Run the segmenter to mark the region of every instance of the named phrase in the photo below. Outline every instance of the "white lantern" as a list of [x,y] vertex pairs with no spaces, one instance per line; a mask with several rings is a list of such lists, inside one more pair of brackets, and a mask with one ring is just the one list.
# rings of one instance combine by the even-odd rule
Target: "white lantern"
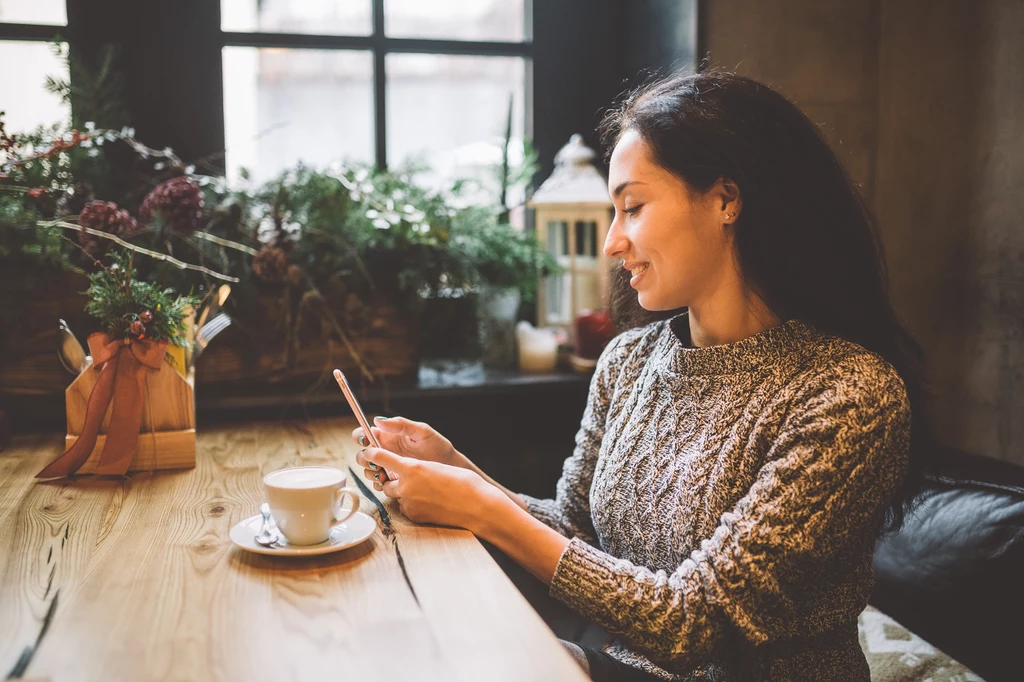
[[610,227],[612,202],[609,198],[606,181],[593,164],[595,152],[584,144],[581,136],[576,133],[556,155],[554,172],[535,193],[529,204],[535,211],[538,240],[555,258],[564,269],[562,274],[545,277],[538,288],[538,327],[558,326],[571,330],[573,321],[582,310],[607,308],[609,285],[609,260],[603,253],[603,245]]

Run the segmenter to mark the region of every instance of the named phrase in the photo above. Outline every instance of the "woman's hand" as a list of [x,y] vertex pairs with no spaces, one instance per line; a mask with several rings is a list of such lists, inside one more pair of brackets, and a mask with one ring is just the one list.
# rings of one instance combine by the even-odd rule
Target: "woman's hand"
[[357,461],[369,469],[371,464],[394,473],[398,479],[386,481],[382,487],[386,495],[397,499],[401,512],[412,521],[464,528],[501,549],[546,584],[550,584],[561,557],[570,541],[529,514],[511,497],[474,470],[402,456],[384,449],[369,447],[357,454]]
[[[450,441],[427,424],[398,417],[389,418],[375,417],[371,431],[382,448],[401,457],[436,463],[468,470],[481,478],[487,483],[503,492],[519,506],[525,509],[525,502],[515,493],[502,486],[471,462],[469,458],[454,448]],[[364,468],[364,477],[373,483],[374,488],[379,491],[384,489],[381,485],[389,480],[375,465]],[[352,432],[353,439],[364,448],[370,445],[361,427]]]
[[[371,431],[382,448],[405,457],[462,467],[459,454],[449,440],[425,423],[412,421],[401,417],[375,417]],[[363,447],[370,445],[361,427],[352,432],[353,440]]]
[[386,495],[397,499],[402,513],[416,523],[428,523],[465,528],[475,532],[475,522],[487,516],[487,508],[497,500],[508,502],[503,493],[472,470],[418,458],[401,456],[386,449],[368,447],[358,453],[355,459],[372,474],[372,464],[394,473],[398,479],[385,481],[382,488]]

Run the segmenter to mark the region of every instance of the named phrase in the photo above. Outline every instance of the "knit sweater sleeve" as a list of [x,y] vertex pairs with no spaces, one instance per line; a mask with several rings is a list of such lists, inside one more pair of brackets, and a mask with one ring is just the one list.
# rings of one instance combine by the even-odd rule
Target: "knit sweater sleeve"
[[837,362],[834,371],[819,374],[784,422],[751,488],[730,511],[724,513],[716,530],[673,571],[653,570],[610,555],[577,538],[572,540],[560,558],[550,588],[551,593],[652,659],[678,666],[698,665],[723,644],[727,629],[738,631],[755,646],[783,638],[787,623],[799,612],[800,600],[843,551],[873,531],[906,469],[910,413],[904,385],[893,369],[876,356],[863,354]]
[[596,543],[596,534],[592,521],[589,495],[595,468],[605,431],[605,424],[617,376],[630,351],[641,337],[641,330],[631,330],[619,335],[608,344],[600,356],[590,385],[588,398],[581,424],[576,436],[573,454],[564,462],[562,475],[557,483],[555,499],[540,499],[523,494],[529,513],[567,538],[577,537],[591,543]]

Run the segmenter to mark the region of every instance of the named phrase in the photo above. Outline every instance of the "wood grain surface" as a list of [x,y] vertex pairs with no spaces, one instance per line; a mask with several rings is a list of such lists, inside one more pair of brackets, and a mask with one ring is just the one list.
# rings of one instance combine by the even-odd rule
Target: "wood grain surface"
[[[380,529],[362,545],[319,557],[269,557],[238,550],[227,537],[232,525],[258,512],[264,474],[286,466],[320,464],[354,468],[355,444],[348,438],[355,420],[336,419],[297,423],[262,423],[205,430],[199,434],[197,466],[192,470],[136,473],[125,477],[83,477],[61,482],[36,482],[32,475],[61,451],[62,437],[19,437],[0,456],[0,675],[51,680],[359,680],[585,680],[583,673],[471,533],[465,531],[411,524],[391,501],[386,502],[394,531],[386,536]],[[372,504],[365,500],[363,510],[378,516]],[[408,582],[396,554],[401,552]]]

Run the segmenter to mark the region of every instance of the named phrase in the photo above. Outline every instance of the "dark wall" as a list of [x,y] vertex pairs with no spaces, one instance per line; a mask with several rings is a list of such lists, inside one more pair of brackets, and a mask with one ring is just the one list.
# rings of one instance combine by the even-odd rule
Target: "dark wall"
[[626,89],[643,81],[649,74],[697,64],[696,0],[535,0],[534,5],[534,46],[535,50],[534,81],[534,139],[540,158],[538,177],[541,181],[551,173],[555,153],[576,133],[581,133],[590,147],[600,150],[596,130],[604,112]]
[[95,65],[101,45],[116,44],[128,121],[135,127],[138,138],[157,150],[169,146],[184,160],[195,161],[213,156],[214,166],[223,167],[222,151],[224,147],[222,71],[219,26],[219,2],[215,0],[176,0],[172,2],[140,2],[136,0],[67,0],[69,38],[73,53],[90,65]]
[[889,248],[893,288],[898,306],[926,345],[936,394],[934,413],[939,436],[946,443],[971,452],[1024,464],[1024,206],[1024,3],[1017,0],[986,0],[969,3],[890,0],[882,3],[879,106],[880,124],[876,205]]
[[665,72],[676,69],[693,67],[698,61],[697,51],[698,45],[696,0],[627,0],[624,4],[624,27],[625,47],[624,62],[625,76],[635,83],[654,72]]
[[623,63],[625,50],[621,34],[622,0],[560,0],[556,2],[537,0],[534,4],[534,142],[540,157],[538,177],[541,181],[551,173],[555,153],[576,133],[581,133],[590,147],[597,148],[595,129],[601,118],[602,112],[622,89],[624,76]]

